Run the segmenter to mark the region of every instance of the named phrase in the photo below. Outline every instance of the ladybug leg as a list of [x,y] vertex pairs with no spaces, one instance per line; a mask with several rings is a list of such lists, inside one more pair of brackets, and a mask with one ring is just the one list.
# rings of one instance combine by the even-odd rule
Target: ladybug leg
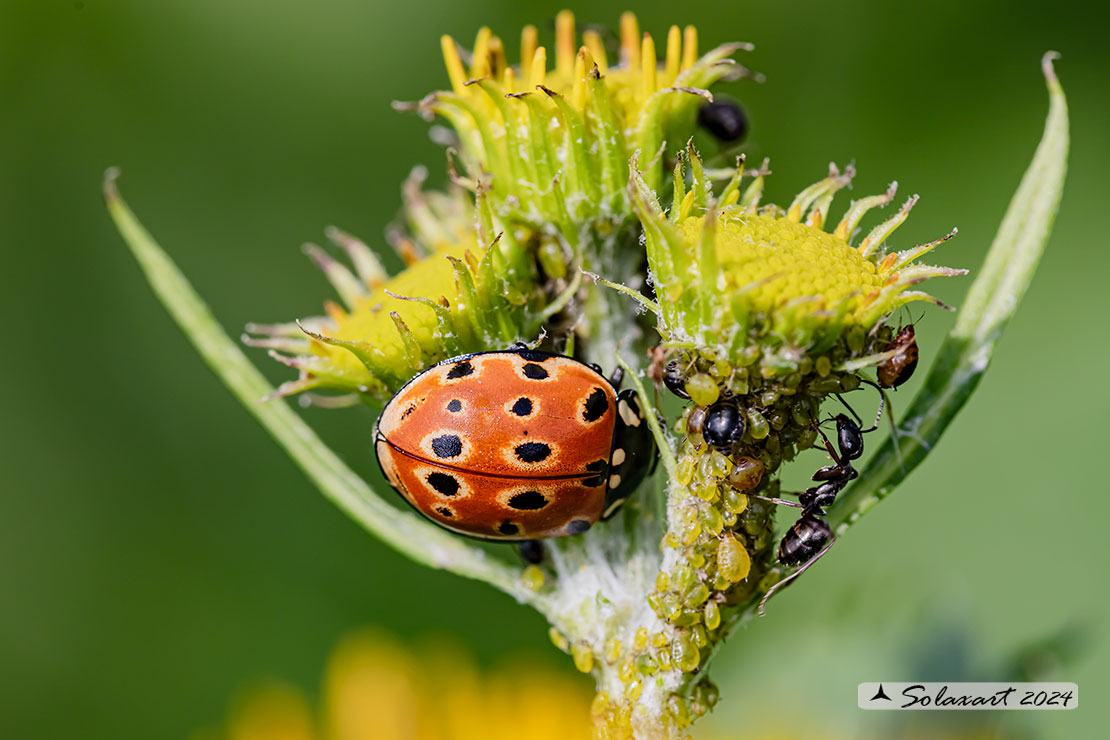
[[622,383],[623,382],[624,372],[622,368],[618,366],[609,378],[610,383],[616,391],[619,391]]
[[542,542],[538,540],[523,540],[519,546],[519,551],[523,559],[527,562],[534,565],[538,565],[544,560],[545,552]]

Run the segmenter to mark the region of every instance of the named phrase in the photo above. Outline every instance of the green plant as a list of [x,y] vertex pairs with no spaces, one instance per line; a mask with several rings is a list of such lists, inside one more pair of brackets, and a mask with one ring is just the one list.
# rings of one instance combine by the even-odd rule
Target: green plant
[[[111,171],[104,184],[108,208],[157,294],[212,368],[327,496],[374,535],[418,562],[488,582],[543,613],[552,625],[552,640],[599,684],[592,710],[598,737],[675,737],[718,701],[706,669],[729,633],[789,571],[775,561],[773,511],[778,468],[815,443],[822,400],[855,389],[886,356],[896,309],[911,300],[936,301],[913,287],[923,279],[964,272],[913,263],[946,239],[899,252],[887,251],[885,241],[907,216],[914,199],[853,246],[853,232],[868,210],[891,202],[893,191],[855,201],[832,231],[823,231],[833,198],[853,174],[834,169],[785,208],[760,204],[766,168],[707,169],[689,139],[697,109],[716,80],[747,73],[730,58],[744,46],[720,47],[698,58],[694,29],[671,29],[661,67],[650,36],[641,36],[633,15],[622,17],[622,61],[609,67],[597,35],[587,32],[579,50],[570,13],[559,15],[553,71],[531,28],[523,33],[524,63],[517,69],[506,64],[502,42],[483,28],[466,71],[453,40],[443,39],[451,89],[401,107],[446,119],[456,131],[450,191],[422,193],[420,172],[404,188],[409,230],[394,241],[409,267],[389,278],[369,247],[334,229],[328,236],[348,254],[353,271],[315,247],[308,249],[345,304],[329,304],[325,316],[288,324],[249,327],[248,344],[264,347],[299,374],[275,391],[223,331],[184,277],[122,202]],[[641,374],[657,378],[668,360],[692,402],[677,419],[647,418],[660,444],[661,470],[614,520],[582,536],[549,541],[548,565],[521,567],[392,506],[341,462],[279,397],[304,392],[317,402],[380,404],[412,375],[443,357],[543,338],[549,346],[628,371],[646,407],[655,411]],[[1061,192],[1068,150],[1065,98],[1045,55],[1050,110],[1043,138],[952,330],[933,362],[924,386],[866,469],[829,509],[829,521],[838,536],[902,481],[927,455],[976,386],[1042,255]],[[711,448],[698,432],[697,416],[724,395],[743,411],[743,435],[725,452]]]

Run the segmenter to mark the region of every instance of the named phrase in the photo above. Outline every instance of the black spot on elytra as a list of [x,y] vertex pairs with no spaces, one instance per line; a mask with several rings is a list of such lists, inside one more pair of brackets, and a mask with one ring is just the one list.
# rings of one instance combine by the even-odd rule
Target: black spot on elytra
[[474,368],[470,362],[465,360],[455,364],[447,374],[446,377],[447,380],[452,380],[464,377],[470,375],[474,372]]
[[594,422],[598,420],[605,414],[609,407],[608,400],[604,391],[600,388],[595,388],[591,393],[584,404],[583,419],[587,422]]
[[462,444],[461,439],[456,435],[450,434],[440,436],[433,439],[431,443],[432,450],[435,455],[440,458],[451,458],[456,457],[462,453]]
[[535,380],[543,380],[549,377],[548,371],[540,365],[533,363],[526,363],[523,367],[523,373],[527,378]]
[[586,465],[585,469],[592,472],[598,472],[597,476],[587,478],[582,481],[582,485],[589,488],[602,486],[606,481],[605,473],[607,472],[608,466],[607,461],[599,459]]
[[519,529],[516,525],[507,520],[506,520],[499,524],[497,528],[500,533],[506,535],[514,535],[518,533]]
[[547,499],[538,491],[530,490],[515,495],[510,498],[509,503],[510,507],[519,510],[536,510],[544,508],[548,503]]
[[433,472],[427,476],[427,481],[432,488],[442,495],[449,496],[454,496],[459,491],[459,482],[455,477],[441,472]]
[[411,404],[401,413],[401,419],[405,419],[416,410],[415,404]]
[[534,442],[529,442],[518,445],[515,449],[516,456],[522,461],[529,463],[537,463],[542,461],[550,455],[551,450],[550,446],[544,443]]
[[438,513],[447,518],[453,517],[452,513],[449,508],[444,507],[440,507],[436,509]]
[[591,526],[590,522],[583,520],[572,520],[567,526],[567,530],[569,534],[574,535],[580,534],[588,530]]
[[453,399],[448,403],[446,408],[450,412],[455,413],[461,410],[462,406],[461,401],[457,399]]
[[531,414],[533,409],[533,403],[531,399],[524,397],[522,397],[517,399],[511,408],[512,413],[518,416],[527,416]]
[[537,351],[526,349],[521,349],[516,352],[521,358],[529,362],[541,363],[550,358],[550,355]]

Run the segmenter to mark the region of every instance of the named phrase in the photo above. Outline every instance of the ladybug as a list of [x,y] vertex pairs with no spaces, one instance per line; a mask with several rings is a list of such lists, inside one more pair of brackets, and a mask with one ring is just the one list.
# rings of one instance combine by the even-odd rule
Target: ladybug
[[414,377],[391,398],[381,413],[374,431],[377,458],[387,480],[412,507],[439,525],[465,535],[486,540],[525,541],[584,533],[599,520],[610,518],[646,476],[655,458],[654,442],[633,390],[620,391],[621,371],[608,380],[598,368],[562,355],[532,350],[521,346],[501,351],[481,352],[444,360]]

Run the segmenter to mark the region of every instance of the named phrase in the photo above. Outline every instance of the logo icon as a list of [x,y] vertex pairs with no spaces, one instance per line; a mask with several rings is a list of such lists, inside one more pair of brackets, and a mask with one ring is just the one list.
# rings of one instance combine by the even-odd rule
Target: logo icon
[[883,699],[887,701],[893,701],[885,692],[882,684],[880,682],[878,690],[875,695],[871,697],[870,701],[874,701],[879,699]]

